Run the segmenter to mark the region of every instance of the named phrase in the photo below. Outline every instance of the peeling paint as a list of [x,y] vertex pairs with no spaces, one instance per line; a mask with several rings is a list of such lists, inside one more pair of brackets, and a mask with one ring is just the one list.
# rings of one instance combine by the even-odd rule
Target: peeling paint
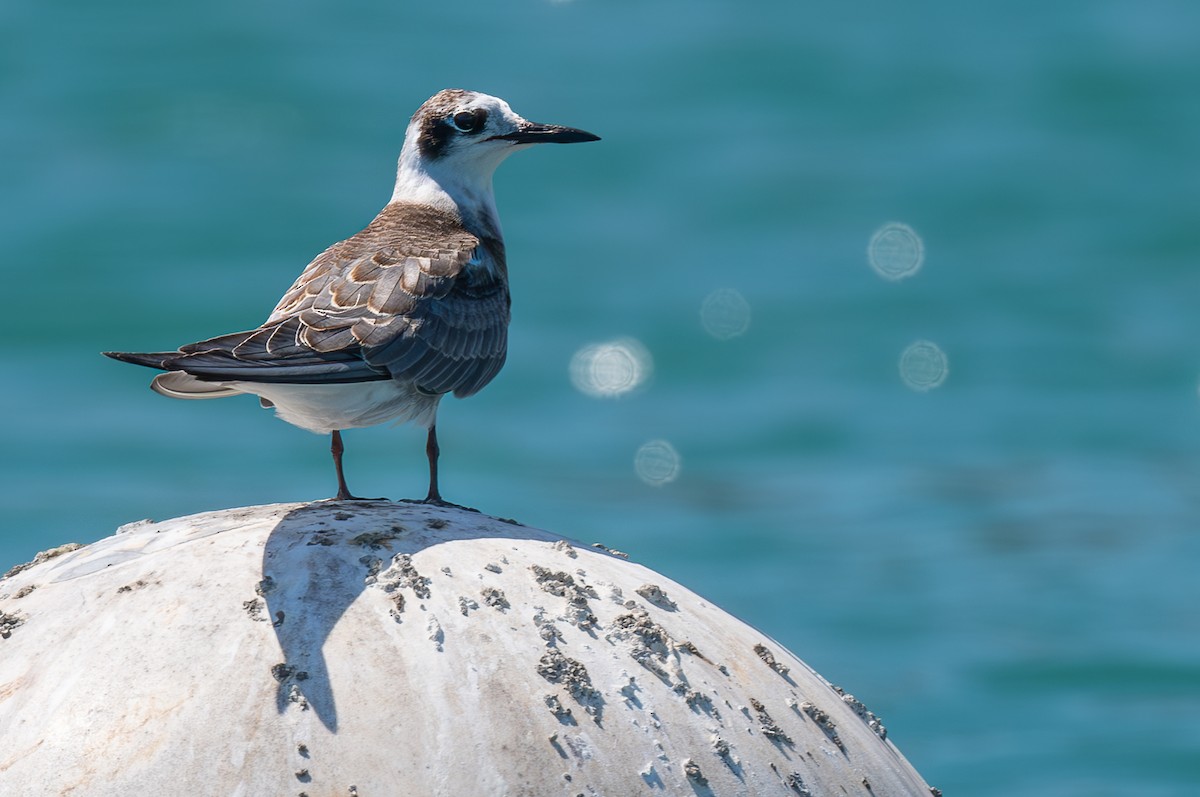
[[714,752],[735,778],[740,782],[745,782],[745,774],[743,770],[741,759],[733,753],[732,745],[717,734],[713,734],[710,738]]
[[777,661],[773,653],[764,645],[760,643],[755,645],[753,649],[755,654],[769,667],[781,675],[786,677],[790,671],[789,667]]
[[358,562],[366,567],[366,575],[364,578],[364,585],[371,585],[377,583],[383,564],[382,560],[378,557],[367,555],[359,558]]
[[291,684],[288,693],[288,698],[289,702],[299,705],[302,711],[309,711],[309,704],[299,688],[296,684]]
[[247,614],[251,620],[258,622],[266,622],[268,618],[263,615],[266,608],[265,602],[260,597],[242,602],[243,609]]
[[675,687],[676,693],[681,693],[684,697],[687,704],[694,712],[706,714],[714,718],[719,720],[721,715],[714,705],[710,696],[706,694],[693,689],[689,689],[682,683]]
[[658,585],[647,583],[635,589],[636,593],[640,595],[650,603],[661,608],[673,612],[678,610],[677,606]]
[[728,757],[731,753],[731,745],[718,735],[714,734],[711,738],[712,745],[715,753],[722,758]]
[[581,762],[589,761],[595,757],[595,753],[591,745],[586,738],[581,735],[566,734],[563,738],[567,748],[573,756]]
[[389,531],[374,531],[362,533],[350,539],[350,543],[375,550],[379,550],[386,546],[386,544],[398,539],[404,531],[402,527],[398,526],[394,526]]
[[[615,618],[611,624],[607,639],[629,642],[629,655],[642,666],[654,674],[665,684],[673,688],[682,696],[687,696],[687,680],[679,665],[677,650],[683,649],[662,626],[652,620],[646,610],[629,601],[626,605],[634,604],[631,610]],[[668,663],[673,667],[668,669]]]
[[[83,547],[80,543],[69,543],[37,553],[34,559],[28,562],[16,565],[10,569],[2,576],[0,576],[0,580],[7,579],[33,567],[55,558],[64,554],[72,552]],[[142,524],[149,521],[141,521]]]
[[812,792],[807,788],[801,775],[797,772],[792,772],[784,780],[784,784],[800,797],[814,797]]
[[571,725],[576,725],[571,708],[563,706],[558,696],[554,694],[548,694],[542,697],[547,707],[562,724]]
[[495,587],[486,587],[480,592],[485,604],[501,611],[504,611],[510,608],[510,604],[505,595],[504,591]]
[[0,639],[6,639],[10,638],[14,630],[25,623],[25,619],[15,614],[8,614],[0,611]]
[[684,651],[710,664],[713,662],[706,658],[692,642],[686,640],[676,644],[676,647],[680,650]]
[[406,600],[403,593],[395,592],[391,594],[390,599],[392,606],[389,610],[389,615],[398,623],[402,622],[401,616],[405,609]]
[[559,756],[563,759],[569,759],[569,755],[567,752],[559,742],[559,736],[556,732],[547,737],[548,741]]
[[429,640],[435,644],[436,649],[440,652],[443,650],[443,644],[445,635],[441,625],[436,617],[431,615],[427,621],[426,628]]
[[773,741],[792,746],[794,745],[793,739],[773,721],[763,704],[755,698],[751,698],[751,705],[755,711],[757,719],[760,725],[760,731]]
[[837,731],[837,726],[827,713],[810,702],[806,701],[798,706],[802,712],[813,720],[822,730],[830,741],[838,747],[844,753],[845,747]]
[[592,543],[592,547],[619,558],[628,559],[628,554],[624,552],[611,548],[599,542]]
[[601,722],[604,704],[603,696],[593,685],[586,667],[578,660],[564,656],[557,648],[551,648],[541,656],[536,669],[537,673],[551,683],[561,684],[597,723]]
[[887,740],[887,729],[883,724],[880,718],[872,712],[860,701],[852,695],[847,693],[841,688],[835,685],[831,685],[832,689],[841,696],[842,701],[848,705],[868,726],[879,738]]
[[546,615],[545,609],[541,607],[535,607],[535,613],[533,619],[533,623],[538,630],[539,637],[544,641],[546,645],[552,647],[556,645],[558,641],[563,639],[562,633]]
[[577,581],[573,576],[563,571],[554,571],[536,564],[530,567],[535,576],[535,581],[541,589],[552,595],[565,598],[569,605],[569,610],[564,618],[573,625],[582,629],[594,627],[598,622],[587,600],[594,598],[598,599],[598,595],[593,588]]
[[391,593],[402,588],[410,588],[417,599],[428,599],[431,594],[429,587],[432,580],[420,574],[413,565],[412,556],[408,554],[396,554],[387,569],[379,571],[375,577],[375,583],[387,592]]

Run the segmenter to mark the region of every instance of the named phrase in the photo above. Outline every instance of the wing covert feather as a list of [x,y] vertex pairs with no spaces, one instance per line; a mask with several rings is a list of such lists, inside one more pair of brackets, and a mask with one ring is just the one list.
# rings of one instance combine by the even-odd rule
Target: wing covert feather
[[203,379],[218,380],[321,382],[391,378],[413,382],[425,393],[471,395],[489,382],[503,365],[506,353],[509,299],[503,243],[496,238],[480,239],[466,230],[456,216],[423,206],[395,203],[385,208],[363,232],[332,246],[312,261],[284,296],[261,328],[185,346],[170,365]]

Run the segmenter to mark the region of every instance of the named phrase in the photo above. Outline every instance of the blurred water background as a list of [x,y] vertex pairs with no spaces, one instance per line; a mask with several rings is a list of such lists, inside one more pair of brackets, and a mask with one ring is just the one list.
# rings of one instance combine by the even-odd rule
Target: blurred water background
[[[513,282],[514,313],[508,367],[479,397],[442,404],[443,493],[485,511],[625,550],[764,630],[880,714],[904,755],[947,795],[1197,795],[1200,777],[1200,5],[1185,0],[964,3],[647,1],[381,2],[6,0],[0,7],[0,233],[4,290],[0,570],[64,541],[92,542],[125,522],[241,505],[322,498],[335,490],[327,440],[280,423],[250,400],[170,402],[146,390],[150,372],[100,358],[101,349],[159,349],[258,324],[311,256],[362,227],[387,199],[407,117],[434,91],[454,85],[501,95],[528,118],[592,129],[603,143],[520,152],[496,174]],[[426,471],[420,430],[380,428],[346,434],[348,479],[359,495],[422,496]]]

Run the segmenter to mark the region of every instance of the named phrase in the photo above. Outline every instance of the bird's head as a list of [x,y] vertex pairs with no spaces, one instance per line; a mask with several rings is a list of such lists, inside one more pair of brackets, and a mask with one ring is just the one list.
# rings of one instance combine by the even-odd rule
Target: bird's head
[[575,128],[531,122],[516,114],[504,100],[486,94],[458,89],[446,89],[433,96],[418,109],[410,121],[400,159],[396,198],[403,198],[406,183],[414,190],[417,176],[430,177],[455,198],[464,191],[470,195],[482,188],[490,193],[491,177],[497,166],[511,153],[538,143],[576,143],[600,140],[598,136]]

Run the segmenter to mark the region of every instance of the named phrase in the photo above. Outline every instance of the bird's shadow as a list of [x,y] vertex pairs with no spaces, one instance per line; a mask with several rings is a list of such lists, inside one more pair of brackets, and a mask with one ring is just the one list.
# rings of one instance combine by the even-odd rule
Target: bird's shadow
[[493,537],[557,540],[559,536],[461,509],[385,501],[321,501],[297,507],[283,516],[269,534],[263,550],[262,579],[256,588],[274,628],[284,660],[270,667],[277,684],[276,705],[281,714],[296,703],[300,709],[312,710],[329,732],[338,732],[337,707],[323,648],[338,621],[373,579],[382,559],[419,551],[450,539]]

